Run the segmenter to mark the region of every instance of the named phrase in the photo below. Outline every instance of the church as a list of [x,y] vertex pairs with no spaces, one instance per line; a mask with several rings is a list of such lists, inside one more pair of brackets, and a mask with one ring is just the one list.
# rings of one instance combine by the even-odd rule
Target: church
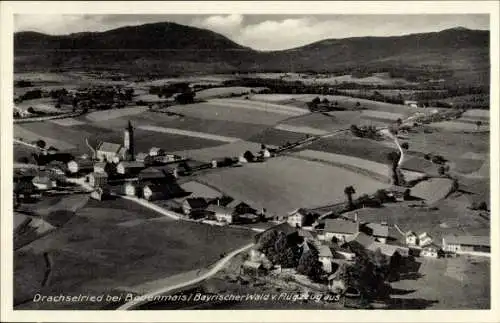
[[106,142],[100,142],[97,147],[96,152],[96,158],[101,161],[117,163],[123,160],[129,161],[133,161],[135,157],[134,129],[130,121],[128,121],[128,126],[124,129],[123,146],[122,144]]

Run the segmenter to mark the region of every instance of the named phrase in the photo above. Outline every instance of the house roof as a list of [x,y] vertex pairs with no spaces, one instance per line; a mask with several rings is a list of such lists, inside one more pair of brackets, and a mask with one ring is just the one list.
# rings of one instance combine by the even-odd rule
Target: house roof
[[427,237],[429,238],[433,238],[426,232],[422,232],[422,233],[418,235],[419,239],[422,239]]
[[393,256],[397,251],[402,250],[408,251],[408,248],[401,246],[389,244],[385,244],[376,241],[370,245],[367,249],[372,251],[374,252],[378,249],[385,255],[389,257]]
[[248,260],[242,264],[243,266],[243,267],[255,269],[259,269],[262,265],[260,262],[256,262]]
[[366,248],[370,247],[375,241],[376,240],[372,237],[362,232],[358,232],[356,236],[347,242],[355,242]]
[[163,149],[158,147],[152,147],[151,149],[150,147],[150,152],[158,152],[156,153],[163,151]]
[[389,237],[389,227],[386,225],[381,224],[377,223],[369,223],[365,225],[367,226],[366,227],[370,229],[373,236],[382,237]]
[[341,219],[326,219],[325,222],[325,232],[337,233],[341,233],[352,234],[357,233],[359,228],[359,224],[355,222],[350,221]]
[[234,211],[234,209],[227,207],[215,205],[212,204],[207,207],[207,211],[208,211],[221,214],[221,213],[226,214],[232,214]]
[[123,161],[119,163],[125,168],[144,168],[145,166],[143,162],[135,161]]
[[415,236],[416,237],[417,236],[416,233],[410,230],[411,231],[407,231],[405,234],[405,236]]
[[298,230],[299,236],[300,236],[304,238],[310,239],[314,239],[314,236],[312,231],[301,229]]
[[330,248],[326,245],[321,245],[319,248],[319,257],[332,257],[333,259],[333,254]]
[[105,173],[95,172],[93,172],[90,174],[89,175],[94,177],[97,178],[106,178],[109,176]]
[[188,198],[184,201],[192,208],[203,208],[207,207],[207,203],[205,199],[203,198]]
[[239,206],[251,207],[251,206],[244,202],[240,200],[234,199],[226,205],[228,207],[235,208]]
[[490,237],[488,236],[467,236],[463,235],[459,236],[449,235],[443,238],[446,242],[448,244],[472,245],[475,246],[490,246]]
[[158,169],[149,167],[149,168],[144,169],[139,172],[139,179],[157,179],[166,178],[165,173]]
[[98,145],[97,150],[100,151],[116,153],[120,153],[119,152],[123,145],[114,143],[106,142],[102,142]]
[[94,167],[99,167],[103,168],[107,165],[106,164],[105,162],[96,162],[95,164],[94,162]]
[[72,163],[76,163],[79,168],[92,168],[94,165],[93,161],[88,159],[78,159],[70,161],[69,160],[68,164]]

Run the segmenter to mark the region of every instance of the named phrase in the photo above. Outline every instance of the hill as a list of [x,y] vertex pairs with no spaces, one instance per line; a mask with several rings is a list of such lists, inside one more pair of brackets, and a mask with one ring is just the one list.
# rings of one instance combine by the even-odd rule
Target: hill
[[15,71],[23,71],[37,69],[113,69],[132,72],[144,71],[166,73],[208,73],[289,71],[291,66],[296,71],[354,73],[391,72],[395,77],[399,73],[431,73],[430,77],[456,77],[482,83],[489,81],[489,31],[455,28],[433,33],[414,34],[394,37],[362,37],[324,40],[300,47],[281,51],[258,51],[240,45],[221,35],[211,31],[172,23],[155,23],[131,27],[124,27],[104,32],[79,33],[61,36],[54,36],[31,32],[19,32],[14,35]]

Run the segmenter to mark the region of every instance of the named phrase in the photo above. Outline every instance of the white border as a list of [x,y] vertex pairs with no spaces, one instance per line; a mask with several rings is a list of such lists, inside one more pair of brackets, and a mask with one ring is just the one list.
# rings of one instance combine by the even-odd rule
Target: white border
[[491,54],[491,160],[491,197],[498,196],[499,180],[499,151],[498,140],[499,118],[499,3],[495,1],[433,1],[407,2],[401,1],[373,2],[263,2],[167,2],[52,2],[4,1],[0,3],[1,23],[1,63],[0,67],[1,79],[1,107],[0,111],[1,131],[1,217],[1,321],[41,321],[64,322],[74,321],[97,322],[109,321],[120,322],[160,322],[164,321],[177,322],[274,322],[318,322],[341,321],[371,322],[375,321],[388,322],[496,322],[500,320],[499,309],[499,290],[493,286],[500,286],[498,278],[499,269],[499,206],[498,199],[492,198],[491,209],[492,261],[491,272],[492,310],[449,311],[445,310],[383,311],[374,310],[366,311],[186,311],[173,311],[166,313],[162,311],[133,311],[129,312],[105,311],[12,311],[12,290],[13,285],[12,264],[12,197],[12,128],[13,60],[12,52],[13,14],[17,13],[94,14],[156,14],[160,13],[177,14],[227,14],[231,13],[290,14],[427,14],[435,13],[448,14],[462,14],[483,13],[490,14]]

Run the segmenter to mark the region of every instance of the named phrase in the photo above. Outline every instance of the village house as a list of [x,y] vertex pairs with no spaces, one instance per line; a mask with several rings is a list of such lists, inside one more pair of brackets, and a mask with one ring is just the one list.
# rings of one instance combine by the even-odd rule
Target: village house
[[177,197],[181,196],[184,192],[182,188],[175,182],[142,182],[142,197],[148,200],[155,200],[168,199]]
[[237,223],[247,224],[259,222],[260,217],[257,215],[255,214],[246,213],[242,214],[238,214],[236,217],[235,215],[235,221],[239,222]]
[[390,258],[398,254],[403,257],[408,257],[409,255],[409,248],[397,245],[387,244],[381,243],[377,241],[374,242],[374,243],[370,245],[367,249],[373,252],[376,252],[379,248],[381,252],[381,253],[387,257]]
[[[160,170],[155,168],[150,167],[140,171],[138,174],[138,180],[141,181],[149,181],[158,183],[165,182],[169,179],[165,173]],[[169,176],[171,181],[175,181],[175,178],[171,175]]]
[[291,226],[295,227],[300,228],[304,226],[309,226],[320,216],[316,214],[315,213],[303,208],[300,208],[288,213],[288,217],[287,221]]
[[111,193],[108,187],[98,187],[93,191],[91,192],[90,197],[96,200],[102,201],[110,197],[111,195]]
[[104,162],[97,162],[93,164],[95,165],[94,166],[93,171],[96,173],[105,173],[106,171],[105,172],[106,163]]
[[126,158],[127,149],[120,144],[106,142],[102,142],[97,146],[96,153],[96,157],[101,161],[113,162],[117,163],[118,161]]
[[32,182],[37,189],[42,191],[47,190],[54,189],[57,185],[56,181],[52,179],[49,175],[38,175],[33,178]]
[[206,208],[208,207],[208,203],[207,202],[204,198],[198,198],[186,198],[182,204],[183,213],[186,215],[191,216],[195,215],[196,216],[201,214],[199,213],[204,213]]
[[138,192],[137,184],[132,182],[127,182],[122,185],[122,189],[121,193],[124,195],[129,196],[136,196]]
[[233,199],[232,201],[225,205],[226,207],[234,209],[236,215],[249,214],[256,214],[258,213],[257,209],[242,201],[241,200]]
[[376,241],[378,241],[382,243],[386,243],[388,238],[389,238],[389,226],[385,223],[369,223],[362,225],[362,230],[369,235],[373,236],[374,237]]
[[404,105],[414,108],[418,108],[418,102],[413,100],[404,100]]
[[105,173],[101,173],[91,172],[87,177],[89,184],[93,187],[101,187],[107,184],[108,180],[108,175]]
[[93,161],[86,159],[77,159],[68,162],[67,165],[68,172],[71,174],[82,174],[89,173],[93,171],[94,171],[94,166]]
[[442,242],[443,250],[447,252],[459,253],[476,252],[486,253],[490,253],[490,236],[467,236],[463,235],[459,236],[449,235],[442,238]]
[[439,256],[439,248],[438,248],[434,246],[427,246],[421,250],[420,256],[430,258],[438,258]]
[[345,241],[355,236],[359,231],[359,223],[348,220],[338,218],[336,219],[329,219],[325,220],[324,236],[324,240],[331,241],[334,237],[338,241]]
[[163,149],[156,147],[152,147],[149,152],[149,156],[161,156],[165,155],[165,151]]
[[213,205],[209,205],[206,209],[207,213],[212,215],[218,222],[221,222],[230,224],[234,222],[234,213],[235,213],[234,209],[222,206],[211,204]]
[[432,243],[433,241],[432,237],[425,232],[422,232],[418,237],[418,244],[420,247],[424,247]]
[[256,262],[248,260],[241,265],[240,272],[240,274],[246,275],[250,275],[256,277],[258,277],[266,274],[267,272],[262,263],[263,262]]
[[147,156],[149,156],[149,153],[139,152],[141,153],[139,153],[135,156],[135,160],[141,162],[145,162]]
[[182,167],[177,167],[166,165],[162,166],[156,166],[153,168],[160,171],[168,178],[173,177],[177,179],[179,176],[179,168],[184,168]]
[[319,248],[318,252],[318,258],[322,265],[323,270],[327,273],[331,273],[332,271],[332,266],[333,254],[329,246],[325,245],[321,245]]
[[418,243],[418,237],[415,232],[411,231],[409,231],[405,233],[405,236],[406,244],[410,246],[416,246]]
[[142,169],[146,168],[145,167],[144,163],[136,161],[121,161],[117,166],[116,170],[118,174],[125,175],[132,175],[130,176],[137,175]]

